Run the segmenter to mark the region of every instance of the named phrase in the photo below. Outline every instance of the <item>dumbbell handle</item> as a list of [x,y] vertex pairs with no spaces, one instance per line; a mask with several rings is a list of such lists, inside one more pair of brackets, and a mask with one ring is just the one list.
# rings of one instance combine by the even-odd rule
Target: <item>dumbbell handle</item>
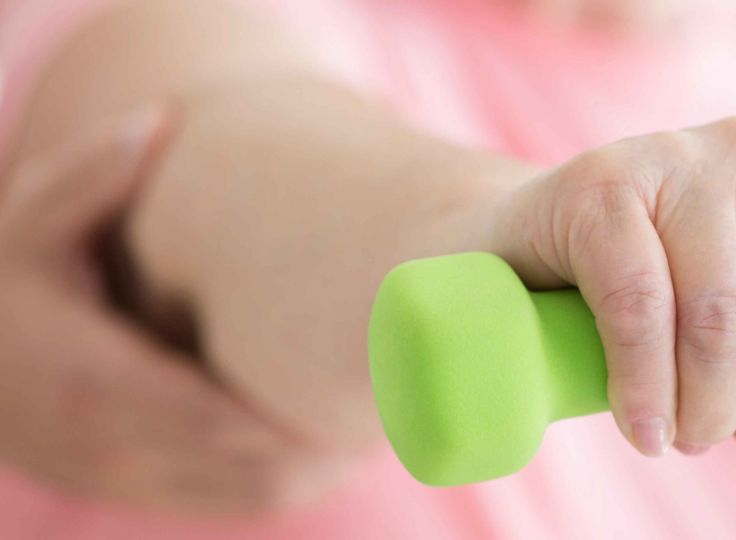
[[546,364],[550,379],[551,421],[586,415],[607,410],[608,406],[606,390],[607,375],[603,350],[593,317],[587,305],[577,289],[570,288],[562,290],[542,292],[530,292],[531,299],[539,316],[543,342],[547,353]]

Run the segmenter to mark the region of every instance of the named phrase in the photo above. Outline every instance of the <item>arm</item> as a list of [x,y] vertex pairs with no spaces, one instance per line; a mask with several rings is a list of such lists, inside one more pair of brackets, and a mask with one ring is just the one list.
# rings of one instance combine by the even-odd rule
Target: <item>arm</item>
[[[206,356],[220,375],[260,406],[268,420],[313,445],[353,449],[375,436],[377,430],[369,386],[364,336],[373,294],[382,276],[396,263],[411,258],[456,251],[486,249],[487,202],[531,173],[531,168],[432,139],[408,128],[398,117],[322,75],[285,46],[267,63],[261,56],[274,37],[254,33],[254,16],[244,10],[195,0],[170,8],[167,2],[138,2],[109,15],[79,35],[51,65],[31,110],[25,146],[29,151],[86,121],[138,102],[174,96],[183,109],[181,133],[130,221],[126,236],[148,292],[163,304],[184,304],[196,312]],[[100,50],[105,50],[105,63],[99,63]]]
[[[732,260],[725,258],[716,276],[707,257],[686,257],[702,248],[713,258],[729,253],[717,239],[732,236],[725,221],[717,227],[695,227],[720,215],[730,215],[728,161],[722,158],[733,137],[729,122],[690,131],[651,135],[589,152],[557,169],[544,172],[499,156],[459,148],[413,131],[392,114],[314,70],[310,62],[294,55],[288,39],[260,32],[253,16],[227,4],[191,0],[175,4],[158,1],[130,3],[81,32],[51,65],[30,108],[20,156],[31,154],[96,118],[135,104],[172,96],[182,105],[180,135],[126,224],[125,239],[137,265],[149,310],[168,317],[174,306],[195,318],[207,362],[279,441],[268,445],[267,486],[280,485],[287,494],[316,471],[335,470],[339,461],[375,438],[377,430],[365,358],[365,335],[371,301],[379,280],[394,264],[412,258],[468,250],[492,250],[507,259],[528,284],[542,289],[576,283],[596,316],[607,358],[611,406],[623,434],[645,454],[660,455],[677,436],[682,449],[717,443],[736,429],[733,400],[736,377],[732,361],[728,276],[734,275]],[[703,165],[720,191],[703,206],[680,203],[701,199]],[[676,306],[675,298],[694,299]],[[265,59],[263,50],[279,51]]]

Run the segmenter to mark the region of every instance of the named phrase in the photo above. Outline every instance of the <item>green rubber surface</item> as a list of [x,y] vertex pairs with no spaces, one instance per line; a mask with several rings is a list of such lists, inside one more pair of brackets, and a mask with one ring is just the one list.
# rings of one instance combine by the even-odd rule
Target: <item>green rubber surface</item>
[[517,471],[528,463],[539,448],[547,425],[553,421],[607,410],[605,359],[592,314],[576,289],[530,293],[512,269],[499,257],[485,253],[468,253],[406,262],[392,270],[379,288],[370,320],[369,351],[373,390],[385,432],[401,462],[418,481],[434,486],[451,486],[497,478]]

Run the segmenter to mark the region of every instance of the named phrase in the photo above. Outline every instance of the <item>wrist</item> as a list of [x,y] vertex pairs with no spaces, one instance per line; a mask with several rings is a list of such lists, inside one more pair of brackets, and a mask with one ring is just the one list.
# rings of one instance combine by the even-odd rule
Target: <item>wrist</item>
[[542,172],[541,168],[532,164],[493,154],[481,152],[474,152],[467,157],[462,180],[458,182],[465,194],[468,216],[466,245],[460,251],[480,251],[496,253],[503,256],[515,242],[519,240],[518,235],[523,232],[523,225],[518,224],[524,213],[524,204],[519,202],[520,196],[530,182]]

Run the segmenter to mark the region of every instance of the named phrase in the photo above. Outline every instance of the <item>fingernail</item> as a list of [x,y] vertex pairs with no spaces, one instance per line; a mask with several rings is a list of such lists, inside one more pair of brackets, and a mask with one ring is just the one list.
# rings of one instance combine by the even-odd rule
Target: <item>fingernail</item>
[[[123,123],[122,130],[122,138],[125,151],[129,159],[133,162],[139,161],[145,154],[154,136],[158,133],[162,126],[165,116],[165,108],[159,105],[151,105],[129,115]],[[135,166],[135,162],[130,165]]]
[[710,447],[706,445],[699,445],[681,442],[674,442],[674,447],[679,451],[684,454],[693,456],[702,454],[708,451]]
[[636,446],[642,454],[651,457],[658,457],[664,455],[669,449],[668,425],[665,419],[661,417],[648,418],[634,423],[632,429],[634,442]]

